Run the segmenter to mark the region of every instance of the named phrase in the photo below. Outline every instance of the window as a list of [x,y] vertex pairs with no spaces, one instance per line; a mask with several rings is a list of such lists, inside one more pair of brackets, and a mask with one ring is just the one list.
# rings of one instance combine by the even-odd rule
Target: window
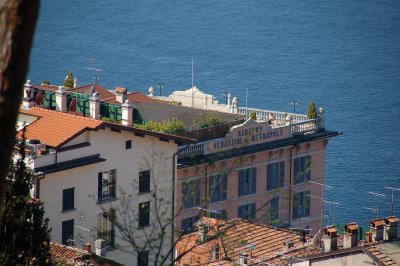
[[132,147],[132,141],[131,140],[127,140],[125,143],[126,150],[127,149],[131,149]]
[[250,194],[254,194],[256,191],[256,168],[247,168],[249,169],[240,170],[239,173],[239,196],[249,195]]
[[139,172],[139,193],[145,193],[150,192],[150,170],[145,170],[147,171],[143,171]]
[[209,213],[209,217],[211,218],[225,220],[227,219],[227,214],[226,210],[218,210],[216,211],[210,211]]
[[272,224],[277,223],[279,220],[279,197],[277,196],[270,199],[269,210],[269,223]]
[[311,170],[311,156],[303,156],[305,157],[296,158],[294,162],[295,184],[304,182],[310,180]]
[[63,192],[62,209],[62,211],[66,211],[74,209],[74,188],[70,188],[68,189],[64,189]]
[[243,219],[250,220],[255,220],[256,206],[256,204],[255,203],[251,203],[249,204],[243,205],[239,207],[239,217]]
[[62,244],[67,245],[72,245],[75,243],[73,242],[74,236],[74,221],[73,219],[71,220],[63,221],[62,224]]
[[304,217],[306,217],[310,215],[310,193],[309,191],[305,191],[303,192],[299,192],[294,195],[293,206],[293,217],[294,219]]
[[105,212],[98,214],[97,221],[97,238],[105,240],[107,244],[107,246],[112,247],[114,246],[115,242],[115,234],[114,227],[115,215],[115,211],[113,210],[108,211],[110,212]]
[[149,225],[150,219],[150,201],[145,202],[139,203],[139,227],[143,227]]
[[139,252],[138,256],[137,265],[140,266],[148,266],[149,252],[150,251],[143,251]]
[[222,175],[210,176],[209,179],[209,190],[210,200],[211,202],[215,202],[225,200],[227,199],[227,176],[228,175],[224,174]]
[[273,190],[271,189],[282,188],[284,185],[284,175],[285,175],[284,171],[285,165],[284,161],[280,162],[274,163],[268,164],[267,169],[267,190]]
[[182,191],[183,199],[183,206],[184,208],[188,208],[195,207],[200,205],[200,180],[196,180],[188,181],[183,183]]
[[181,225],[181,229],[184,233],[188,233],[193,231],[194,229],[194,224],[199,220],[199,216],[191,216],[193,217],[189,217],[182,220]]
[[98,173],[98,200],[99,202],[111,199],[114,199],[116,196],[116,169],[108,171]]

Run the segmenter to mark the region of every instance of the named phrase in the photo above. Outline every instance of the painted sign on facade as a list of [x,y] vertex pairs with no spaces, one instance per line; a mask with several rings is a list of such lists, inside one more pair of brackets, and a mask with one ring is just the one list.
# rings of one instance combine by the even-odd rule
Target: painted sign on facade
[[268,122],[258,122],[251,120],[249,120],[242,124],[232,127],[228,133],[225,138],[221,138],[215,141],[208,143],[208,151],[211,153],[216,152],[247,146],[288,138],[289,136],[289,126],[287,125],[282,126],[278,127],[273,127],[268,124]]

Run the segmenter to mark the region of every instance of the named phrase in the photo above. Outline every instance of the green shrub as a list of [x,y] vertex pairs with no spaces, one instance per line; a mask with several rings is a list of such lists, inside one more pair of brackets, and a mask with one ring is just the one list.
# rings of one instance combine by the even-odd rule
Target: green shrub
[[315,105],[313,101],[311,101],[309,105],[307,117],[310,119],[314,119],[317,118],[317,111]]
[[250,113],[250,117],[251,119],[256,121],[257,120],[256,113],[257,112],[253,111]]
[[66,87],[73,88],[74,84],[74,76],[72,72],[70,71],[68,71],[67,75],[64,82],[64,87]]
[[136,127],[151,131],[164,133],[171,134],[176,134],[184,132],[186,128],[185,124],[182,121],[175,118],[173,118],[162,122],[158,122],[154,120],[149,120],[146,124],[142,125],[138,124],[135,124]]
[[223,118],[219,115],[215,113],[209,113],[202,117],[198,117],[194,118],[193,123],[196,128],[203,128],[210,127],[218,125],[225,123],[224,122]]

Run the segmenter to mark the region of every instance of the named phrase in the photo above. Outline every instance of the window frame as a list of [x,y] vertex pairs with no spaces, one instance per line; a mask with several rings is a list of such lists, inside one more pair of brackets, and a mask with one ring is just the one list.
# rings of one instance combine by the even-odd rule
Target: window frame
[[62,212],[71,211],[71,210],[75,210],[74,203],[74,198],[75,192],[74,194],[75,187],[71,187],[73,188],[63,189],[62,202]]
[[311,204],[310,195],[310,191],[301,191],[296,193],[295,193],[293,197],[293,219],[297,219],[310,216]]
[[150,201],[146,201],[144,202],[140,202],[138,205],[139,209],[138,216],[138,227],[141,228],[145,227],[150,225],[150,208],[151,204]]
[[[113,210],[109,210],[111,211],[99,213],[97,217],[97,238],[105,240],[106,242],[107,247],[114,247],[115,245],[115,211]],[[110,227],[110,230],[107,229]],[[106,230],[102,229],[106,228]]]
[[213,203],[221,201],[227,200],[227,193],[228,179],[227,174],[219,174],[217,175],[209,176],[209,197],[210,203]]
[[145,193],[149,193],[151,191],[150,186],[151,188],[151,174],[150,170],[139,171],[139,194]]
[[294,184],[297,184],[305,182],[310,180],[311,176],[311,155],[306,155],[294,159]]
[[196,207],[200,206],[200,202],[201,192],[200,186],[201,184],[200,179],[195,179],[188,181],[184,181],[182,184],[182,207],[185,209]]
[[276,223],[278,220],[279,222],[279,196],[273,196],[269,201],[268,222]]
[[[98,174],[98,201],[99,203],[107,201],[116,199],[116,185],[117,179],[116,181],[117,176],[117,172],[116,168],[111,170],[100,172]],[[108,178],[104,179],[103,175],[107,173],[108,174]]]
[[61,235],[61,241],[63,245],[74,245],[74,242],[68,243],[69,238],[70,239],[73,240],[74,238],[74,219],[72,219],[68,220],[62,221]]
[[244,204],[238,207],[238,217],[246,220],[253,221],[256,219],[256,203],[247,203],[249,204]]
[[132,148],[132,140],[126,140],[125,143],[125,149],[127,150]]
[[285,171],[285,161],[278,161],[280,162],[271,163],[267,165],[267,191],[284,187]]
[[200,219],[199,215],[194,215],[196,216],[192,216],[184,218],[181,221],[181,230],[184,234],[192,232],[195,230],[195,223]]
[[[147,250],[145,251],[141,251],[138,253],[137,260],[137,265],[140,266],[148,266],[149,264],[149,251]],[[144,261],[143,259],[144,256]]]
[[239,170],[239,197],[254,194],[256,193],[257,175],[257,168],[255,167],[252,167],[248,168]]

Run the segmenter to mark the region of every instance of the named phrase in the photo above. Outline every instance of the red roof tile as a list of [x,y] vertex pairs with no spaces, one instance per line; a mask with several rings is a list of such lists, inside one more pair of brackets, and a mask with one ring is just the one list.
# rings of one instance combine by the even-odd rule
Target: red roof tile
[[38,117],[38,119],[26,127],[26,131],[25,135],[26,139],[37,139],[49,146],[57,148],[61,146],[73,138],[86,130],[95,130],[105,122],[93,119],[45,109],[34,107],[27,110],[20,110],[21,113]]
[[64,264],[71,264],[71,262],[74,266],[74,260],[79,259],[83,256],[85,255],[89,255],[91,253],[89,253],[85,250],[77,248],[71,247],[56,243],[52,242],[51,244],[50,242],[50,250],[52,258],[53,263]]
[[[221,246],[220,255],[220,260],[227,260],[234,262],[238,260],[240,252],[245,251],[249,256],[249,260],[258,261],[274,257],[278,254],[284,252],[284,244],[290,241],[294,244],[292,250],[294,250],[312,245],[310,241],[306,243],[302,243],[298,234],[288,230],[275,228],[269,226],[250,223],[240,219],[234,219],[226,222],[209,218],[203,218],[200,220],[210,226],[209,235],[211,240],[201,244],[198,241],[198,233],[196,232],[185,236],[177,243],[177,250],[180,255],[187,252],[179,261],[179,265],[188,264],[207,264],[214,261],[211,255],[214,247],[217,243]],[[311,240],[311,237],[307,236],[307,240]]]

